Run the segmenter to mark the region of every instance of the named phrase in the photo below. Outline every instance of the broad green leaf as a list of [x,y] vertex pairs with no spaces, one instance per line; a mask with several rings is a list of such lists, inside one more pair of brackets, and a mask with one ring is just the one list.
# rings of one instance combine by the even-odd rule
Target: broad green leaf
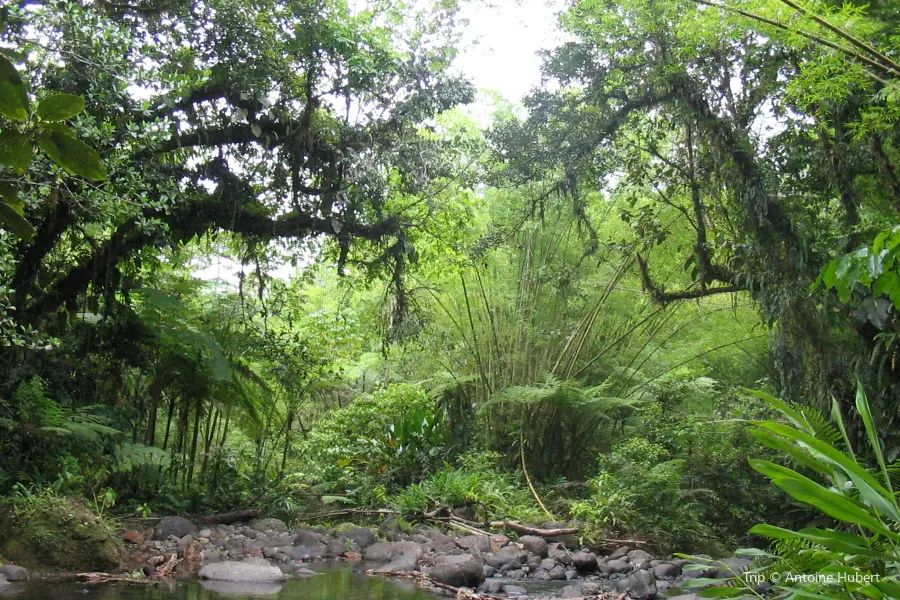
[[855,460],[856,458],[848,435],[847,434],[840,408],[836,398],[832,395],[831,414],[833,420],[836,424],[841,434],[850,456]]
[[28,118],[28,109],[29,103],[24,84],[20,75],[13,64],[7,57],[0,54],[0,114],[14,120],[23,121]]
[[74,137],[55,131],[45,131],[38,134],[37,141],[41,149],[56,163],[72,173],[96,181],[105,180],[108,176],[108,172],[97,151]]
[[745,595],[748,591],[741,587],[713,586],[698,592],[697,596],[704,598],[731,598]]
[[34,227],[17,211],[11,206],[4,201],[0,201],[0,223],[11,232],[19,237],[29,241],[33,240],[35,233]]
[[82,96],[71,94],[60,93],[46,98],[39,103],[36,110],[38,117],[44,121],[52,122],[63,121],[67,120],[79,114],[84,110],[85,104],[85,100]]
[[29,136],[10,130],[6,130],[0,133],[0,163],[10,168],[15,174],[20,175],[24,173],[32,162],[33,152],[33,147],[32,142]]
[[[875,425],[865,392],[861,382],[857,381],[856,406],[864,424],[869,440],[874,452],[885,481],[885,485],[890,493],[889,496],[896,510],[897,507],[896,500],[893,493],[890,479]],[[900,514],[898,514],[898,520],[900,522]]]
[[747,392],[763,400],[772,407],[783,414],[798,428],[810,434],[814,434],[814,430],[806,418],[801,413],[794,409],[784,401],[776,397],[759,390],[746,389]]
[[828,476],[832,476],[834,471],[831,466],[816,459],[806,451],[800,449],[781,439],[767,433],[761,430],[751,430],[750,432],[753,437],[769,448],[783,452],[789,455],[800,463],[815,471]]

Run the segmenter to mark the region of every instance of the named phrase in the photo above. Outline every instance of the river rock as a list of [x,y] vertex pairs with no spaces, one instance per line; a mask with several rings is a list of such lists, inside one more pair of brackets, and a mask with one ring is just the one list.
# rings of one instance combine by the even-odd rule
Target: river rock
[[542,558],[546,558],[549,553],[549,547],[547,542],[542,538],[537,536],[527,535],[519,538],[518,541],[526,551],[536,555]]
[[592,552],[580,551],[571,555],[571,561],[573,566],[580,572],[592,572],[598,570],[598,562],[597,558]]
[[607,561],[606,563],[597,566],[602,573],[607,575],[619,573],[627,573],[633,570],[635,567],[626,561],[620,559]]
[[616,585],[619,592],[627,592],[630,597],[640,599],[651,599],[655,597],[657,592],[656,580],[654,574],[648,571],[641,570],[633,573],[627,577],[617,581]]
[[714,566],[703,573],[704,577],[716,579],[721,579],[733,577],[735,575],[740,575],[748,569],[752,563],[751,559],[739,557],[734,557],[721,560],[719,565]]
[[3,575],[0,575],[0,588],[1,590],[4,586],[8,586],[11,585]]
[[0,565],[0,576],[3,576],[8,582],[24,581],[28,580],[29,574],[28,570],[23,567],[14,565]]
[[499,570],[504,570],[510,568],[517,568],[527,560],[527,554],[516,546],[510,545],[502,548],[494,554],[487,557],[486,560],[487,564]]
[[447,555],[436,557],[434,567],[429,571],[429,576],[436,581],[456,587],[477,588],[484,580],[483,566],[481,561],[471,555],[462,554],[460,555]]
[[502,592],[503,585],[501,581],[495,580],[490,581],[486,581],[481,584],[478,589],[479,592],[487,594],[496,594]]
[[352,530],[349,535],[350,539],[362,550],[375,543],[376,543],[377,539],[375,534],[370,528],[360,527]]
[[560,598],[578,598],[583,596],[582,591],[580,586],[572,585],[568,585],[563,587],[560,593]]
[[505,584],[503,586],[503,592],[510,596],[523,596],[527,594],[527,590],[523,587],[515,585]]
[[286,576],[279,568],[272,565],[263,559],[248,559],[242,562],[232,561],[227,561],[205,565],[200,570],[198,574],[201,579],[232,582],[278,582],[286,580]]
[[678,577],[682,572],[682,566],[677,564],[667,563],[661,563],[652,568],[652,571],[657,578],[663,578],[665,579]]
[[620,559],[626,556],[632,549],[630,546],[621,546],[612,552],[608,557],[609,560],[615,560]]
[[175,516],[168,516],[162,518],[156,526],[154,530],[153,540],[161,541],[166,539],[170,536],[174,536],[180,539],[187,535],[198,534],[198,528],[191,522],[183,517]]
[[637,549],[631,551],[627,553],[627,559],[630,563],[635,565],[645,563],[643,562],[648,562],[653,559],[653,556],[643,550]]
[[420,545],[414,542],[408,541],[398,541],[396,542],[378,542],[369,546],[362,551],[362,559],[380,562],[390,562],[402,554],[414,555],[417,559],[423,555],[423,551]]
[[286,532],[288,531],[287,525],[281,520],[276,518],[261,518],[250,521],[249,526],[258,531],[263,531]]
[[467,550],[477,550],[480,552],[486,553],[491,551],[491,541],[489,536],[485,535],[471,535],[458,538],[455,543],[460,547]]
[[549,571],[549,578],[552,580],[567,580],[566,573],[564,567],[560,565],[557,565]]
[[413,554],[401,554],[382,567],[375,570],[375,572],[385,573],[395,571],[417,571],[419,568],[417,557]]

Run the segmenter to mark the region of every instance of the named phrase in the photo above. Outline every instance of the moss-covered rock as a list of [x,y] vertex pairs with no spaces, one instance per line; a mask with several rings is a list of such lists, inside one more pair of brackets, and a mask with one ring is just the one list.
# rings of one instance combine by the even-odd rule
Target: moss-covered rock
[[0,553],[7,561],[40,571],[109,571],[119,566],[123,555],[121,543],[114,526],[93,513],[81,503],[70,499],[54,497],[50,498],[40,498],[14,511],[10,511],[0,515]]

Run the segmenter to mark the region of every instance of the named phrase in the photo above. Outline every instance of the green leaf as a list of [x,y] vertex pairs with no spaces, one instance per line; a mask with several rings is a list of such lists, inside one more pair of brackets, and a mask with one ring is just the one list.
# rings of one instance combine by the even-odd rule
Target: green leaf
[[747,594],[747,590],[739,587],[713,586],[698,592],[697,595],[702,598],[731,598]]
[[23,174],[31,163],[33,154],[33,148],[31,139],[27,136],[11,130],[6,130],[0,133],[0,163],[9,167],[15,174],[19,175]]
[[20,75],[14,66],[7,57],[0,54],[0,114],[14,120],[23,121],[28,118],[28,109],[29,103],[24,84]]
[[59,93],[44,99],[38,105],[36,111],[38,116],[41,120],[51,122],[64,121],[73,117],[79,114],[84,110],[85,104],[85,100],[82,96],[71,94]]
[[72,173],[96,181],[105,180],[108,176],[107,170],[96,150],[75,138],[57,131],[44,131],[38,134],[37,141],[41,149],[56,163]]
[[857,380],[856,407],[863,421],[869,440],[874,452],[885,481],[885,485],[890,493],[889,496],[896,510],[897,506],[886,464],[872,415],[862,383]]
[[35,233],[35,229],[25,218],[11,206],[4,201],[0,201],[0,224],[19,237],[29,241],[33,240]]

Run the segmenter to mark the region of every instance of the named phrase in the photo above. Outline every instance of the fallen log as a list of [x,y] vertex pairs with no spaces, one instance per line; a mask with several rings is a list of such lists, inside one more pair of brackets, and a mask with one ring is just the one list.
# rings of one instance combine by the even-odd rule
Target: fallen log
[[228,524],[236,522],[242,522],[251,520],[262,516],[263,512],[257,509],[247,509],[231,512],[219,513],[198,518],[199,521],[212,524]]

